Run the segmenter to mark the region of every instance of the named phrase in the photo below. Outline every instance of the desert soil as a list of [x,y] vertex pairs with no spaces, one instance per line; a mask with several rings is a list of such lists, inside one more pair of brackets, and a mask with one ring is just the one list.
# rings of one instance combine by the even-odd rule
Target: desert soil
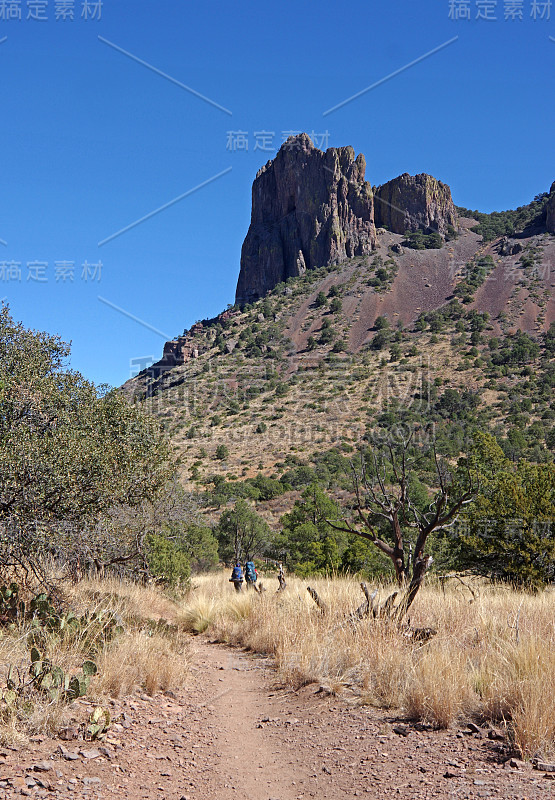
[[[113,798],[176,800],[289,800],[367,797],[373,800],[488,797],[512,800],[555,798],[555,780],[524,763],[506,762],[509,755],[502,741],[488,739],[488,731],[472,732],[464,725],[441,733],[422,726],[413,726],[384,711],[354,704],[353,698],[330,696],[315,683],[296,692],[279,685],[267,659],[198,638],[193,643],[193,670],[189,684],[183,691],[160,693],[151,698],[141,692],[112,704],[113,723],[105,742],[87,742],[75,737],[77,729],[68,729],[65,740],[36,737],[29,747],[18,750],[0,749],[0,797]],[[81,716],[88,706],[82,701]]]

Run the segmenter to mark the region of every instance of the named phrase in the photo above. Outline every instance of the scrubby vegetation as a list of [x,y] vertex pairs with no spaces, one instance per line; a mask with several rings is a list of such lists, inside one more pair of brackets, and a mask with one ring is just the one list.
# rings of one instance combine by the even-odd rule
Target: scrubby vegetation
[[458,206],[457,211],[461,216],[475,218],[479,224],[472,229],[481,236],[484,243],[500,236],[506,235],[510,236],[524,231],[527,227],[540,224],[545,214],[545,207],[549,194],[545,192],[536,196],[532,202],[513,210],[498,212],[485,213],[464,208]]
[[[103,738],[111,723],[109,699],[141,688],[148,693],[181,685],[186,677],[187,651],[186,640],[179,626],[160,621],[162,616],[176,620],[179,613],[178,607],[158,590],[116,580],[83,580],[73,585],[52,572],[49,579],[57,586],[56,598],[24,589],[15,583],[1,588],[3,606],[0,621],[0,661],[3,667],[0,682],[0,742],[4,745],[24,744],[30,734],[52,734],[71,721],[79,727],[82,737],[88,740]],[[85,694],[91,703],[86,714],[73,703]]]

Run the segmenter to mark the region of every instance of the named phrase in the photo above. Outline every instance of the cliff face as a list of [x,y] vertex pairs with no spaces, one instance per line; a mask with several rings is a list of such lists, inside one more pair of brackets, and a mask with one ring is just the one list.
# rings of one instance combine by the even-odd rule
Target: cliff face
[[394,233],[403,234],[407,231],[424,230],[435,231],[444,236],[448,225],[455,226],[457,217],[449,186],[426,174],[421,174],[414,176],[405,173],[376,189],[374,202],[376,226],[386,228]]
[[278,283],[317,267],[339,263],[351,257],[370,254],[376,243],[375,224],[401,234],[408,230],[427,229],[444,234],[448,225],[456,225],[456,214],[449,187],[429,175],[402,175],[378,188],[374,198],[370,184],[365,179],[365,160],[362,154],[356,157],[352,147],[330,148],[324,153],[315,147],[306,133],[287,139],[275,157],[260,170],[253,184],[251,223],[242,248],[240,273],[236,293],[236,304],[242,305],[262,297]]
[[550,188],[550,196],[546,208],[546,225],[548,232],[555,234],[555,181]]
[[269,161],[258,173],[253,185],[251,223],[242,248],[241,267],[236,294],[236,302],[241,305],[261,297],[278,283],[312,268],[337,263],[351,257],[370,253],[375,243],[372,191],[365,179],[365,161],[362,155],[356,157],[352,147],[329,148],[325,153],[317,149],[306,134],[288,138],[273,161]]

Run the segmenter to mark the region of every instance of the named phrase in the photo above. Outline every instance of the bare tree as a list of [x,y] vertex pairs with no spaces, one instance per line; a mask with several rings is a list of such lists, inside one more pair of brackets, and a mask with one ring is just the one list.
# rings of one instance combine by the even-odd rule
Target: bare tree
[[[419,508],[411,498],[408,453],[410,438],[403,443],[399,454],[390,444],[377,453],[372,451],[367,459],[361,450],[360,464],[351,463],[356,515],[359,525],[346,520],[326,520],[334,529],[358,535],[371,542],[392,561],[398,585],[402,593],[400,601],[395,604],[399,591],[390,596],[382,607],[381,613],[401,620],[411,606],[432,561],[432,556],[425,553],[426,543],[431,533],[451,527],[455,523],[462,508],[473,500],[477,489],[469,474],[462,488],[455,482],[451,473],[439,459],[434,446],[434,460],[437,478],[437,489],[426,510]],[[386,521],[385,533],[380,531],[379,521]],[[410,543],[407,553],[406,540]]]

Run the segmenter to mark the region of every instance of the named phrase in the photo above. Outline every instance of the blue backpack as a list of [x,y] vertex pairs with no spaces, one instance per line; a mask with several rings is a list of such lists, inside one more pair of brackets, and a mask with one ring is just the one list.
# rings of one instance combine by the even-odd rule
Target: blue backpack
[[242,581],[243,578],[241,566],[237,566],[233,568],[231,580],[235,582],[236,581]]
[[250,561],[246,563],[246,577],[249,582],[256,582],[257,577],[254,562]]

